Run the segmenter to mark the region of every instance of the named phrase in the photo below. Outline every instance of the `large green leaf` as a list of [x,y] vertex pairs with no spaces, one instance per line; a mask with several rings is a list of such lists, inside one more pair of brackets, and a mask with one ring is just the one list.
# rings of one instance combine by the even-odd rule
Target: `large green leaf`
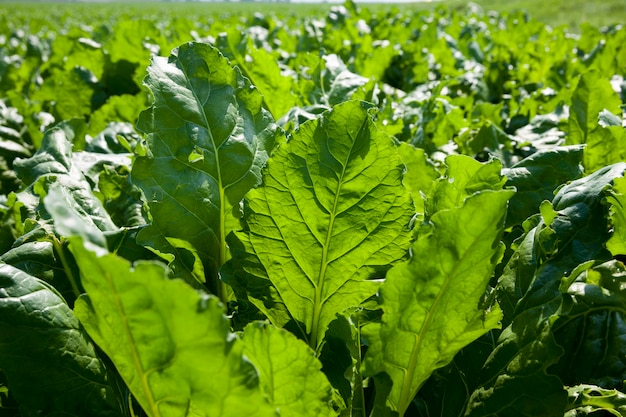
[[113,391],[107,382],[107,370],[97,355],[94,347],[63,298],[48,284],[9,265],[0,265],[0,368],[7,376],[10,392],[19,403],[22,416],[60,415],[77,417],[88,415],[113,417],[121,414]]
[[321,372],[322,365],[315,356],[315,352],[303,342],[287,331],[263,322],[255,322],[245,326],[243,338],[245,355],[255,366],[259,372],[260,384],[270,403],[278,409],[281,417],[312,417],[333,416],[338,414],[331,408],[332,388],[325,375]]
[[598,378],[594,368],[600,368],[609,381],[619,379],[625,368],[621,360],[612,360],[619,356],[624,329],[620,304],[615,296],[600,296],[599,293],[608,292],[608,287],[602,290],[573,281],[595,262],[608,260],[610,256],[604,245],[609,236],[606,208],[602,203],[611,183],[624,174],[624,163],[606,167],[562,187],[553,199],[553,206],[546,201],[541,207],[541,215],[526,221],[527,232],[515,245],[515,251],[499,279],[497,288],[498,298],[505,315],[504,324],[506,328],[499,337],[493,352],[484,364],[479,385],[472,394],[468,406],[468,415],[472,417],[493,416],[502,413],[513,416],[562,416],[567,397],[563,384],[576,384]]
[[145,82],[152,92],[154,100],[152,107],[141,114],[137,127],[147,134],[147,155],[136,159],[132,171],[132,179],[143,191],[149,203],[153,222],[137,236],[141,242],[160,251],[174,254],[177,258],[172,267],[179,275],[204,281],[205,277],[193,273],[193,266],[182,262],[184,256],[176,242],[187,241],[197,250],[210,281],[209,285],[214,293],[223,293],[217,280],[218,268],[230,257],[225,238],[231,230],[239,228],[239,203],[248,190],[260,183],[260,171],[276,138],[277,130],[269,114],[262,107],[262,97],[238,71],[232,68],[218,50],[206,44],[187,43],[174,50],[169,59],[154,57]]
[[168,280],[165,268],[159,263],[143,261],[131,266],[128,261],[111,254],[99,257],[84,247],[79,239],[72,238],[71,249],[81,270],[82,283],[87,293],[76,301],[75,313],[93,340],[110,358],[128,387],[149,417],[158,417],[192,415],[197,416],[274,416],[274,409],[265,400],[255,381],[257,377],[255,369],[243,359],[241,342],[232,337],[228,320],[223,313],[223,307],[215,297],[200,295],[181,280]]
[[357,306],[375,293],[379,285],[375,278],[382,278],[391,264],[405,256],[410,241],[409,224],[413,212],[411,199],[401,183],[403,166],[390,137],[378,130],[372,121],[365,103],[353,101],[336,106],[319,120],[305,123],[271,158],[264,172],[264,186],[251,191],[246,198],[245,220],[247,232],[237,234],[243,246],[233,257],[229,279],[242,299],[247,296],[275,325],[284,326],[292,319],[313,348],[318,349],[328,325],[336,315],[349,307]]
[[376,375],[383,372],[390,376],[393,383],[387,402],[389,408],[403,415],[419,389],[433,371],[449,363],[462,348],[490,330],[498,327],[502,314],[497,306],[490,308],[481,304],[488,283],[504,249],[500,243],[507,203],[514,192],[486,190],[471,196],[459,207],[438,211],[431,217],[432,227],[424,226],[417,241],[412,246],[412,256],[410,260],[391,269],[380,291],[384,314],[382,324],[369,325],[366,335],[371,344],[366,357],[367,375]]

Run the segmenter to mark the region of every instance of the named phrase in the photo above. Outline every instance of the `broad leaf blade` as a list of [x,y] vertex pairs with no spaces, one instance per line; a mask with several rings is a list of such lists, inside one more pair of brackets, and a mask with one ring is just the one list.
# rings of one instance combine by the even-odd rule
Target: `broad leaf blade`
[[364,102],[348,102],[337,106],[319,120],[305,123],[286,144],[276,151],[264,172],[264,186],[251,191],[246,198],[247,210],[245,217],[248,233],[239,235],[244,248],[232,259],[233,275],[229,280],[246,293],[250,300],[276,324],[283,326],[292,319],[301,326],[302,334],[316,350],[330,322],[346,308],[357,306],[377,291],[378,283],[372,278],[382,278],[390,265],[404,256],[409,245],[410,235],[408,227],[413,211],[410,196],[401,183],[403,166],[390,138],[375,128]]
[[[238,206],[245,193],[260,182],[260,171],[274,142],[277,132],[270,115],[262,108],[262,97],[238,71],[232,68],[218,50],[206,44],[187,43],[174,50],[169,59],[154,57],[145,82],[155,98],[152,107],[142,114],[137,127],[147,135],[147,156],[137,158],[132,170],[132,179],[143,191],[149,203],[153,221],[138,237],[142,243],[163,252],[177,254],[176,248],[168,242],[168,238],[187,240],[198,251],[214,293],[220,293],[217,277],[219,268],[229,256],[224,236],[238,227]],[[192,267],[182,263],[179,256],[172,268],[182,275],[193,277]]]
[[152,262],[139,262],[132,267],[126,260],[111,254],[100,257],[84,248],[80,240],[72,238],[71,249],[82,272],[82,283],[87,293],[76,301],[75,313],[91,337],[112,361],[132,393],[149,417],[190,415],[199,416],[230,416],[235,415],[274,416],[274,409],[266,403],[254,381],[257,374],[250,364],[243,360],[241,343],[233,338],[221,305],[215,297],[203,297],[181,280],[168,280],[163,265]]
[[366,358],[369,376],[385,371],[394,383],[386,404],[392,409],[403,415],[419,389],[433,371],[449,363],[462,348],[490,330],[498,327],[502,315],[500,309],[484,310],[480,305],[490,278],[502,255],[503,248],[499,243],[502,232],[507,203],[513,191],[484,191],[467,198],[462,206],[439,211],[431,217],[432,229],[420,233],[418,240],[412,245],[412,260],[392,268],[380,290],[384,314],[382,324],[368,330],[368,336],[373,342]]
[[107,383],[107,372],[103,363],[98,357],[92,344],[69,307],[54,289],[42,281],[8,265],[0,265],[0,367],[7,377],[11,393],[20,404],[21,412],[26,416],[53,415],[82,416],[86,415],[115,416],[120,414],[113,391]]
[[337,413],[331,408],[332,388],[326,377],[321,370],[322,365],[315,356],[315,352],[309,348],[306,344],[287,331],[261,322],[254,322],[245,327],[243,338],[245,355],[255,366],[259,372],[260,385],[268,398],[270,403],[280,410],[280,417],[310,417],[333,416]]

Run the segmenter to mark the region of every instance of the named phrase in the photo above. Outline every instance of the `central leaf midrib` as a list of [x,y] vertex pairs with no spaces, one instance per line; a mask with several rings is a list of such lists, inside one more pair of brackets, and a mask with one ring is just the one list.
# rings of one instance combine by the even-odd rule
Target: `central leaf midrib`
[[446,278],[433,304],[433,307],[429,309],[423,324],[420,329],[419,333],[410,332],[416,335],[416,341],[412,347],[409,365],[404,376],[400,399],[397,405],[401,415],[403,415],[409,403],[412,389],[411,384],[417,365],[417,353],[420,348],[424,338],[424,334],[430,327],[430,323],[433,318],[433,312],[437,310],[437,306],[442,302],[443,297],[453,278],[456,274],[460,266],[464,263],[466,258],[471,251],[470,250],[483,235],[489,231],[487,226],[471,244]]
[[147,398],[148,403],[153,417],[159,417],[161,414],[148,381],[148,373],[143,367],[132,331],[129,326],[128,319],[125,309],[116,287],[111,278],[111,276],[106,270],[102,270],[103,274],[107,279],[106,280],[118,311],[121,315],[123,324],[124,331],[130,343],[131,347],[133,365],[140,378],[143,391]]
[[[184,67],[183,63],[179,60],[181,72],[183,73],[189,89],[199,107],[199,111],[207,131],[211,143],[213,147],[216,166],[217,180],[219,196],[219,261],[218,270],[226,261],[226,242],[225,237],[226,233],[225,216],[225,192],[221,172],[221,167],[219,155],[219,150],[215,142],[208,119],[205,112],[201,101],[197,95],[191,83],[191,79]],[[211,278],[217,279],[215,280],[217,295],[223,302],[226,302],[226,292],[223,284],[217,276]]]
[[[330,213],[329,225],[327,231],[325,241],[322,250],[322,255],[319,273],[315,288],[314,301],[314,308],[312,322],[311,333],[309,341],[309,346],[316,350],[319,342],[319,321],[323,304],[322,295],[326,275],[326,271],[328,264],[328,253],[331,240],[333,233],[334,224],[342,186],[344,182],[344,177],[357,139],[353,137],[347,129],[346,133],[353,139],[344,165],[342,163],[342,170],[338,180],[332,209]],[[360,133],[367,122],[367,115],[363,120],[363,122],[357,133],[357,138]]]

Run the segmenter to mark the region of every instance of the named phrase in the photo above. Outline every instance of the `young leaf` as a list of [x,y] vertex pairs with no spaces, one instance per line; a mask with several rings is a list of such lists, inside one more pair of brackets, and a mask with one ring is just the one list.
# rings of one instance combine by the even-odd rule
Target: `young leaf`
[[611,415],[620,417],[626,414],[626,394],[617,390],[611,390],[588,384],[582,384],[568,388],[569,402],[564,417],[580,417],[598,415],[597,412],[602,412],[606,415]]
[[620,112],[620,99],[613,89],[609,81],[598,70],[592,70],[581,75],[573,95],[569,119],[568,135],[567,140],[568,144],[579,144],[586,143],[591,132],[597,128],[599,124],[599,115],[606,109],[614,114]]
[[10,391],[20,405],[20,409],[24,416],[54,415],[79,416],[89,415],[113,417],[120,414],[113,391],[107,383],[107,372],[103,363],[98,357],[92,344],[69,307],[58,293],[46,283],[9,265],[0,265],[0,367],[7,377]]
[[441,210],[450,209],[461,206],[464,199],[479,191],[486,190],[500,190],[507,180],[501,175],[502,165],[499,160],[495,159],[487,163],[481,163],[468,156],[462,155],[452,155],[447,157],[445,162],[447,166],[446,177],[444,181],[436,181],[433,185],[429,193],[425,203],[425,208],[427,216],[431,216]]
[[384,314],[382,324],[374,324],[363,329],[371,343],[366,358],[367,375],[374,376],[385,371],[394,382],[386,405],[403,416],[420,387],[436,369],[448,364],[462,348],[490,330],[498,327],[502,315],[499,308],[484,309],[480,306],[486,287],[504,250],[500,242],[507,203],[514,192],[485,190],[467,198],[462,206],[438,211],[431,217],[432,227],[420,233],[420,237],[412,246],[412,256],[409,261],[391,268],[380,291]]
[[259,373],[260,384],[270,403],[279,410],[281,417],[310,417],[333,416],[338,414],[331,408],[332,388],[325,375],[321,371],[322,365],[315,356],[315,352],[303,342],[287,331],[262,322],[255,322],[246,326],[243,336],[244,348],[243,353],[255,366]]
[[382,278],[388,266],[405,256],[410,241],[409,224],[413,211],[410,196],[402,185],[403,165],[389,136],[377,130],[364,103],[352,101],[337,106],[318,120],[305,123],[286,144],[275,152],[264,171],[264,186],[253,190],[246,196],[247,208],[244,218],[248,233],[237,233],[243,248],[234,254],[227,282],[234,284],[241,300],[247,296],[275,325],[283,326],[293,319],[314,350],[319,347],[329,323],[346,308],[357,306],[376,292],[379,284],[373,278]]
[[[163,252],[177,254],[177,249],[167,238],[189,241],[198,252],[214,293],[222,294],[223,290],[217,280],[218,268],[230,257],[225,238],[231,230],[239,228],[238,209],[240,201],[248,190],[260,183],[260,171],[276,138],[277,130],[269,114],[262,107],[262,96],[237,69],[233,69],[218,50],[206,44],[187,43],[174,50],[169,59],[154,57],[145,82],[152,92],[154,100],[152,107],[141,114],[137,127],[147,134],[147,155],[136,159],[132,169],[132,179],[143,191],[149,203],[153,222],[137,236],[142,243]],[[182,276],[191,277],[204,281],[204,277],[193,276],[193,266],[185,265],[178,256],[172,268]]]
[[127,386],[149,417],[160,417],[189,415],[198,416],[274,416],[274,410],[264,399],[254,379],[258,378],[253,367],[243,359],[241,342],[232,338],[229,323],[218,300],[214,296],[203,297],[181,280],[168,280],[165,269],[161,264],[145,261],[136,263],[132,268],[128,261],[111,254],[100,257],[85,248],[79,239],[71,238],[71,249],[82,272],[82,283],[87,293],[76,300],[75,313],[91,337],[113,362]]

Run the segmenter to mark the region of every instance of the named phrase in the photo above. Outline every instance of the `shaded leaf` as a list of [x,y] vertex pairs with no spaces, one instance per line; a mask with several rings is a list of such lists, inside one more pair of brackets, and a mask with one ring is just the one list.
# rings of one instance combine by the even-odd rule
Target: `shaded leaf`
[[98,357],[91,342],[82,329],[72,311],[53,287],[9,265],[0,265],[0,367],[6,375],[11,394],[20,405],[20,410],[24,416],[56,415],[79,416],[89,415],[113,417],[121,415],[115,396],[107,381],[107,371],[103,363]]
[[190,277],[193,266],[185,264],[167,238],[186,240],[197,250],[209,280],[209,286],[214,293],[226,296],[217,279],[218,269],[230,257],[225,238],[230,231],[239,228],[239,204],[246,192],[260,182],[260,171],[276,138],[277,130],[270,116],[262,107],[262,98],[258,91],[214,48],[207,44],[187,43],[174,50],[169,59],[154,56],[145,81],[155,98],[152,107],[140,115],[138,129],[147,134],[147,155],[136,159],[132,169],[132,180],[143,190],[150,208],[153,223],[137,235],[140,242],[159,251],[173,254],[177,257],[172,267],[179,276]]

